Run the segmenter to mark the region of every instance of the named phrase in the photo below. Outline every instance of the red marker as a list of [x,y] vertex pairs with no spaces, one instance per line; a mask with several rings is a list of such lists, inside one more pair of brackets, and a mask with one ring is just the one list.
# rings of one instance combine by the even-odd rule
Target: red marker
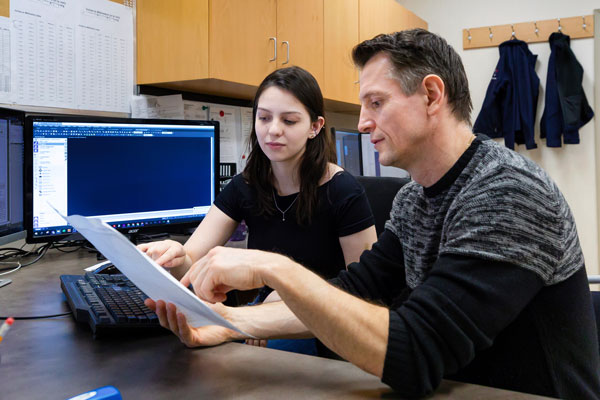
[[14,322],[14,318],[10,317],[6,319],[6,320],[2,325],[0,328],[0,342],[2,341],[7,332]]

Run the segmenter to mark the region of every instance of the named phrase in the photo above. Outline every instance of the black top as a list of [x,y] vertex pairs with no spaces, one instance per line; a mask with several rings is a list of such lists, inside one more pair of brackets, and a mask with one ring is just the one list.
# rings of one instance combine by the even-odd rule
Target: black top
[[337,173],[327,182],[318,188],[319,204],[309,226],[300,226],[296,220],[297,194],[286,196],[275,195],[277,206],[286,213],[284,222],[282,212],[276,210],[275,215],[257,215],[255,207],[255,192],[239,173],[232,180],[218,196],[214,204],[227,215],[238,222],[245,220],[249,234],[247,248],[271,251],[286,255],[323,277],[330,278],[336,276],[340,270],[345,269],[345,261],[339,241],[340,237],[351,235],[374,225],[374,221],[368,201],[362,187],[351,174],[344,171]]

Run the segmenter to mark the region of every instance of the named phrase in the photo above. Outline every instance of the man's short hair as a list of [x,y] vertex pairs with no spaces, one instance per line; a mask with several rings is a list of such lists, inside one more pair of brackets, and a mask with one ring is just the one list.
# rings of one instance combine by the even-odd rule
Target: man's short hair
[[460,57],[456,52],[443,38],[424,29],[414,29],[388,34],[380,34],[355,46],[352,53],[354,63],[359,68],[363,68],[371,58],[382,52],[388,55],[394,68],[393,73],[405,95],[409,96],[415,93],[425,76],[435,74],[441,78],[445,86],[449,105],[453,114],[457,120],[465,122],[470,126],[472,106],[466,74]]

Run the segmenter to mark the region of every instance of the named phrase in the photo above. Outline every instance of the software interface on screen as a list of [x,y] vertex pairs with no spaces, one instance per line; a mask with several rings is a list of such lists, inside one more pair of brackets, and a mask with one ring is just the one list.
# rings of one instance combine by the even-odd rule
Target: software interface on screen
[[23,231],[23,118],[21,117],[4,115],[0,110],[0,242],[4,242],[2,238],[14,233]]
[[33,237],[41,238],[67,234],[74,231],[53,208],[65,215],[77,214],[99,218],[116,228],[147,228],[153,226],[198,221],[207,213],[215,197],[215,126],[164,124],[33,121],[32,168],[33,173],[32,188],[33,204],[32,223]]
[[360,134],[357,132],[347,132],[335,130],[335,137],[337,160],[337,164],[353,175],[358,176],[362,174],[361,165],[361,161]]

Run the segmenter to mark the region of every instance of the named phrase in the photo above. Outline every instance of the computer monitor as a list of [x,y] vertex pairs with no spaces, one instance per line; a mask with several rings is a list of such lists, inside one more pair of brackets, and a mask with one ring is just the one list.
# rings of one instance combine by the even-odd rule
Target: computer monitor
[[379,161],[379,153],[371,142],[369,134],[363,133],[365,134],[361,134],[361,148],[363,172],[363,176],[374,176],[395,177],[406,178],[410,177],[409,173],[405,170],[395,167],[381,165]]
[[23,225],[23,135],[24,113],[16,110],[0,108],[0,246],[26,237]]
[[98,218],[120,231],[131,235],[160,232],[182,232],[198,224],[205,217],[218,192],[219,164],[219,122],[213,121],[164,120],[69,116],[27,116],[25,122],[25,222],[28,243],[75,239],[71,235],[75,232],[53,208],[65,215],[76,214]]
[[335,140],[337,159],[337,164],[353,175],[357,176],[362,175],[361,145],[360,134],[358,131],[346,130],[339,130],[332,127],[331,130]]

